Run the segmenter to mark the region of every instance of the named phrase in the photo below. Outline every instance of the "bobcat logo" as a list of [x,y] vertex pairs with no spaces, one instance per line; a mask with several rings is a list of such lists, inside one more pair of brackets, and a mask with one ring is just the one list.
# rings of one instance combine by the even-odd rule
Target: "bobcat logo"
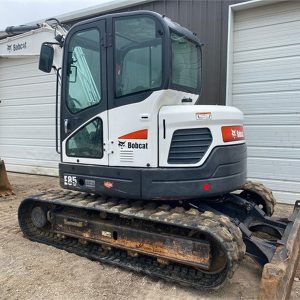
[[235,130],[231,129],[231,133],[233,138],[235,139],[237,136],[237,130]]
[[243,131],[237,130],[235,130],[231,129],[231,134],[233,139],[242,139],[244,138],[244,134]]
[[118,146],[122,148],[126,146],[125,145],[126,141],[118,141]]
[[11,52],[12,50],[12,45],[7,45],[7,51]]

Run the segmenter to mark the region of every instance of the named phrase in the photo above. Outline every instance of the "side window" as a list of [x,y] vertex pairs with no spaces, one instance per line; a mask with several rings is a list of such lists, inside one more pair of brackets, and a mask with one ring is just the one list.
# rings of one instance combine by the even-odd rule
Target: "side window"
[[176,34],[173,31],[171,34],[172,56],[172,83],[178,85],[189,88],[196,89],[199,84],[199,72],[201,65],[200,51],[196,44],[195,44],[183,37]]
[[96,118],[87,124],[68,139],[66,146],[66,152],[67,156],[74,157],[97,158],[103,158],[103,130],[102,121],[100,118]]
[[101,65],[100,54],[101,56],[100,47],[100,32],[96,29],[91,29],[89,30],[79,32],[73,35],[70,41],[68,52],[67,77],[68,84],[67,99],[66,98],[68,109],[73,113],[77,113],[91,106],[98,104],[101,100]]
[[134,16],[136,17],[129,17],[116,19],[114,23],[114,43],[115,47],[114,52],[115,62],[115,96],[120,97],[135,93],[154,89],[160,87],[162,83],[162,35],[161,31],[157,29],[157,25],[154,19],[147,17]]

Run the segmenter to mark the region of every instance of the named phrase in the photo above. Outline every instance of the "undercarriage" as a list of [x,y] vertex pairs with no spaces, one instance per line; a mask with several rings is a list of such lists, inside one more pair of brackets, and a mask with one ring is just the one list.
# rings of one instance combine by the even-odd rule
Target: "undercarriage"
[[48,191],[40,195],[24,199],[19,208],[19,222],[24,235],[31,240],[44,243],[95,260],[105,262],[183,285],[203,289],[220,287],[232,275],[245,254],[264,267],[261,290],[261,298],[283,299],[288,297],[299,257],[300,201],[295,204],[294,213],[289,219],[269,217],[272,199],[266,190],[263,194],[256,184],[238,194],[232,193],[206,200],[185,202],[137,201],[99,196],[70,191]]

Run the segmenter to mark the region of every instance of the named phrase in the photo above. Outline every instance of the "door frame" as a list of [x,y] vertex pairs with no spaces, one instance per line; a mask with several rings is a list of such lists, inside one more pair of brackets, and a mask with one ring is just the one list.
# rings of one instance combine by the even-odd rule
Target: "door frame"
[[[105,46],[106,38],[106,20],[101,19],[95,22],[79,25],[70,30],[66,38],[64,51],[63,56],[61,89],[60,132],[61,140],[60,138],[61,148],[61,161],[64,162],[87,164],[108,165],[108,152],[106,151],[104,146],[108,144],[108,111],[107,113],[108,106],[107,83],[107,51]],[[73,36],[79,32],[87,31],[93,29],[99,30],[100,38],[100,57],[101,71],[100,75],[101,81],[101,101],[97,104],[84,109],[81,111],[73,114],[69,109],[67,105],[68,89],[67,91],[68,83],[67,71],[68,57],[68,47]],[[66,145],[68,140],[82,128],[96,118],[100,118],[102,120],[103,140],[103,154],[102,158],[73,157],[67,156],[66,151]],[[67,121],[69,130],[65,133],[65,125]]]

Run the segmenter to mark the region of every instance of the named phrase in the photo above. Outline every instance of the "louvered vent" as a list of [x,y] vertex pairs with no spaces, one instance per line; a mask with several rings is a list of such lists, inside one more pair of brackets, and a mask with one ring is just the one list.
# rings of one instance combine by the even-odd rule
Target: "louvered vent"
[[212,136],[210,130],[207,128],[195,128],[191,129],[184,129],[176,130],[173,135],[170,148],[168,159],[168,164],[194,164],[200,161],[205,154],[212,142]]
[[120,150],[120,161],[123,162],[133,162],[134,160],[134,155],[132,150]]

